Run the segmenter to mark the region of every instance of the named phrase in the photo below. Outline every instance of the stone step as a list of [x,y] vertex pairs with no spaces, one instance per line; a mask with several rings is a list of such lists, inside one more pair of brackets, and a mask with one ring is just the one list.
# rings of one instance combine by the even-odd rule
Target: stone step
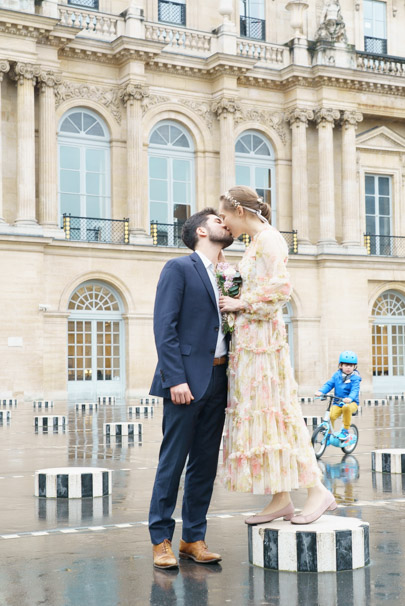
[[52,468],[39,470],[35,471],[35,496],[47,498],[72,498],[101,497],[111,494],[112,490],[112,472],[106,468],[82,467],[68,467],[66,468]]
[[371,456],[372,471],[394,474],[405,474],[405,449],[381,449],[372,451]]
[[251,564],[264,568],[281,571],[304,572],[332,572],[362,568],[369,563],[369,524],[359,519],[334,515],[325,515],[310,525],[294,525],[287,521],[279,520],[266,524],[248,527],[249,560]]

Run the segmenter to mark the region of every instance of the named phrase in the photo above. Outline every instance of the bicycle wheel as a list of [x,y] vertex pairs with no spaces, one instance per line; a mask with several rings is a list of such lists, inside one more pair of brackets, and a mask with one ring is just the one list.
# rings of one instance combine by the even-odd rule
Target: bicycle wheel
[[312,435],[311,441],[314,448],[316,458],[319,459],[325,451],[327,445],[327,441],[326,437],[328,432],[328,428],[322,424],[316,428]]
[[352,453],[355,449],[358,443],[358,430],[356,425],[352,424],[351,425],[349,429],[349,438],[351,439],[351,443],[350,443],[346,446],[342,447],[342,451],[346,454],[348,454]]

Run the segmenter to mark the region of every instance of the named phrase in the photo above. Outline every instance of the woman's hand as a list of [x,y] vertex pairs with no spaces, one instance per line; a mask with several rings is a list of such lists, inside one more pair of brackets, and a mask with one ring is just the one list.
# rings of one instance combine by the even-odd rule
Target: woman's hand
[[226,296],[219,296],[219,305],[221,313],[226,312],[237,312],[241,311],[245,309],[245,304],[239,299]]

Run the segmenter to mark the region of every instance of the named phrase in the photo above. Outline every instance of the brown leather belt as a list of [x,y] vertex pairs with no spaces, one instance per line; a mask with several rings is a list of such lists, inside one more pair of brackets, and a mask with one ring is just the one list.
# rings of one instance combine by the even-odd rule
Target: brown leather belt
[[213,366],[223,365],[226,364],[227,360],[227,356],[224,356],[220,357],[214,358],[213,362]]

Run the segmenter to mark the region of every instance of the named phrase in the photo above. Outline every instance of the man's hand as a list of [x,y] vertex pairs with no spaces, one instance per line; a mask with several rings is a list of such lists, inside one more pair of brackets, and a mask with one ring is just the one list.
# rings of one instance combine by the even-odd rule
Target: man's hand
[[244,303],[237,298],[233,298],[228,296],[219,296],[219,306],[221,313],[226,312],[238,312],[244,310],[246,307]]
[[174,404],[179,405],[185,405],[183,404],[189,405],[194,398],[187,383],[183,383],[170,388],[171,399]]
[[353,401],[349,398],[344,398],[343,401],[345,404],[348,404],[352,402]]

